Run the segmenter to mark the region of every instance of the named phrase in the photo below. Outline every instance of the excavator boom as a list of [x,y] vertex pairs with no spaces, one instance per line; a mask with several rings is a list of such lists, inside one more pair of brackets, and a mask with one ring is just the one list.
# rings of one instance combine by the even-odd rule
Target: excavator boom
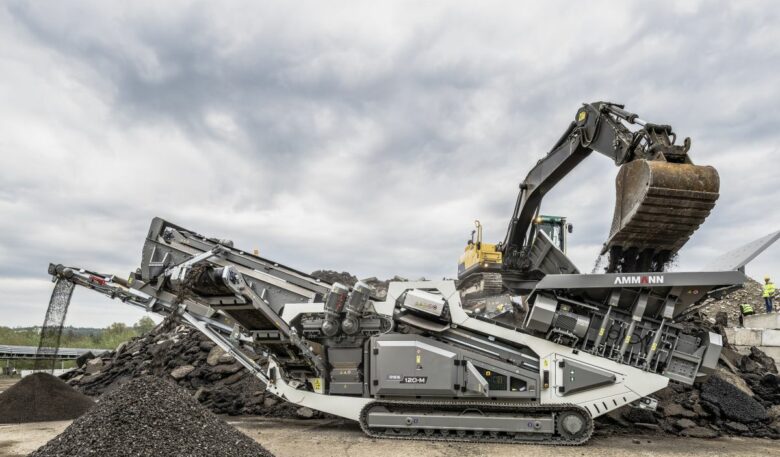
[[545,194],[595,150],[612,159],[620,168],[616,182],[616,204],[611,231],[601,253],[610,253],[609,272],[661,271],[708,215],[719,195],[719,177],[714,167],[693,165],[688,155],[691,140],[686,138],[682,145],[676,145],[676,136],[671,126],[649,123],[614,103],[599,102],[583,105],[567,129],[549,153],[536,164],[521,185],[514,213],[500,249],[503,254],[503,268],[506,275],[528,279],[539,279],[541,272],[535,271],[530,256],[533,244],[538,237],[533,223]]

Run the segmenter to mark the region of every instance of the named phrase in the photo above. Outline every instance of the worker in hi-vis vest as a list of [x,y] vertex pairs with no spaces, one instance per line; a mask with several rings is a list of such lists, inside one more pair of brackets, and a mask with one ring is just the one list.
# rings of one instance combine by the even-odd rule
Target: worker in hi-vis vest
[[739,320],[739,324],[740,326],[744,326],[743,316],[747,316],[754,315],[755,313],[753,307],[748,303],[742,303],[744,304],[740,304],[740,314],[738,320]]
[[767,313],[772,312],[773,308],[773,298],[776,289],[774,284],[769,276],[765,276],[764,280],[765,282],[763,289],[763,297],[765,301],[766,311]]

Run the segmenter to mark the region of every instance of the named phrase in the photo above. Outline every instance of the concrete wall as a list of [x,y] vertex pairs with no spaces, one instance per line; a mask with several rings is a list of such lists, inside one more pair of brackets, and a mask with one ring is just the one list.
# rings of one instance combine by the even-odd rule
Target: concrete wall
[[772,329],[737,328],[727,328],[725,331],[727,339],[731,344],[741,346],[761,346],[780,347],[780,330]]
[[734,327],[725,329],[726,336],[730,344],[734,345],[738,352],[748,354],[751,346],[755,346],[774,359],[777,364],[780,365],[780,313],[772,313],[768,314],[760,314],[743,317],[744,327]]
[[743,316],[743,326],[746,328],[771,329],[780,329],[780,313],[771,313],[767,314],[758,314],[750,316]]

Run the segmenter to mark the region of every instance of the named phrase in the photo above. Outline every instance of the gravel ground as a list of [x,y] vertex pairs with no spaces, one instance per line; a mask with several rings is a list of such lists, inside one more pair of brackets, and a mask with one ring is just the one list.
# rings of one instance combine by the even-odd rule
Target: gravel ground
[[184,390],[158,377],[144,376],[131,381],[101,398],[100,403],[87,414],[76,420],[61,434],[33,453],[33,457],[78,456],[187,456],[238,457],[251,456],[274,457],[261,446],[201,406]]
[[[536,457],[620,457],[628,455],[639,455],[648,457],[697,456],[715,457],[724,456],[767,457],[777,454],[777,441],[726,437],[714,439],[683,438],[671,436],[624,436],[604,435],[594,436],[587,445],[575,447],[562,447],[500,444],[436,443],[413,441],[374,440],[363,435],[357,424],[340,420],[312,420],[308,421],[257,417],[228,417],[229,423],[251,438],[261,443],[278,457],[362,457],[367,456],[400,457],[418,456],[431,457],[514,457],[525,455]],[[70,422],[51,422],[30,424],[0,425],[0,457],[22,457],[64,430]]]

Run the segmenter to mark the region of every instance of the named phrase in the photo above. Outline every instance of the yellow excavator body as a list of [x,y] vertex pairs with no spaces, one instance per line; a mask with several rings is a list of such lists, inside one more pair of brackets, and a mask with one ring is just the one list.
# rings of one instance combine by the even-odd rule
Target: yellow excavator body
[[496,244],[482,243],[482,226],[478,219],[475,223],[476,229],[472,232],[472,236],[459,259],[458,266],[459,289],[470,292],[472,296],[501,293],[501,273],[503,262],[503,255]]
[[497,244],[481,243],[468,243],[459,259],[458,268],[459,275],[463,272],[480,267],[483,268],[489,268],[493,265],[499,267],[502,263],[502,254],[497,248]]

